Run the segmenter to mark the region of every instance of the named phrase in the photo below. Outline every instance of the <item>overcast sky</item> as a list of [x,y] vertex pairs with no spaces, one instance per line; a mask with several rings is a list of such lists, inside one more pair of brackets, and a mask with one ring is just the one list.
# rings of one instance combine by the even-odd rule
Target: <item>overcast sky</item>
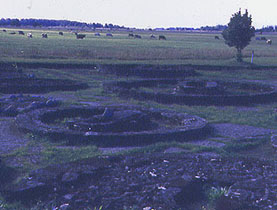
[[61,19],[74,20],[91,23],[96,22],[103,23],[110,23],[132,27],[144,28],[167,27],[196,27],[210,25],[227,24],[232,14],[237,12],[241,7],[243,11],[247,8],[253,19],[253,25],[257,28],[270,25],[277,25],[277,14],[276,10],[277,4],[277,0],[0,0],[0,17],[5,18],[31,18],[54,19]]

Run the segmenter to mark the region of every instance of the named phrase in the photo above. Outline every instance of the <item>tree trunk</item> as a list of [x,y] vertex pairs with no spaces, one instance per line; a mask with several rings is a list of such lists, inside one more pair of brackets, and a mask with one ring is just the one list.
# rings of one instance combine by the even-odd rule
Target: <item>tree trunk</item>
[[243,61],[242,56],[242,50],[239,48],[237,48],[237,52],[236,59],[238,62],[242,62]]

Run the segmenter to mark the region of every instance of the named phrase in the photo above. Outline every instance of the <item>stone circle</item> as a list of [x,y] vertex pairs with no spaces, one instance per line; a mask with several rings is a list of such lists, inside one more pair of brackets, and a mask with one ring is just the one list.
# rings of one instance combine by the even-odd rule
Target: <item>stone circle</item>
[[88,88],[88,85],[83,83],[76,82],[71,80],[56,79],[52,79],[34,78],[36,77],[30,75],[29,77],[22,77],[8,78],[10,77],[0,79],[0,93],[8,94],[29,93],[37,94],[38,93],[45,93],[53,91],[76,91],[76,90]]
[[191,67],[190,66],[174,65],[139,65],[131,64],[127,65],[125,64],[123,65],[102,65],[98,67],[98,70],[103,73],[114,74],[118,75],[119,76],[137,76],[147,78],[182,78],[190,76],[195,76],[196,74],[195,70]]
[[68,107],[36,110],[23,114],[17,116],[16,121],[17,126],[24,131],[47,136],[54,141],[65,140],[68,145],[88,144],[90,143],[104,147],[119,146],[131,146],[151,144],[160,141],[186,141],[205,136],[209,131],[206,120],[199,117],[183,113],[182,114],[164,110],[144,109],[136,107],[120,106],[121,107],[113,106],[91,106],[89,107],[75,106]]
[[45,108],[47,107],[49,108],[58,106],[62,103],[59,101],[51,98],[47,98],[42,96],[34,96],[19,94],[11,94],[11,95],[0,98],[0,116],[7,117],[13,117],[21,113],[29,112],[30,111],[41,108]]
[[238,106],[273,102],[276,101],[277,97],[276,87],[256,82],[234,81],[225,81],[193,80],[164,79],[143,79],[139,80],[133,80],[112,82],[104,84],[106,90],[118,93],[120,96],[131,97],[142,100],[153,100],[160,103],[171,104],[202,105],[240,105]]

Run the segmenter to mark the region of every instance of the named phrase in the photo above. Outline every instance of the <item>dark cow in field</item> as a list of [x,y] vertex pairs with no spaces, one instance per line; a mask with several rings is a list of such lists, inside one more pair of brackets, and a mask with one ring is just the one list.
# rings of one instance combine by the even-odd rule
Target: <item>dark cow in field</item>
[[6,32],[8,32],[4,29],[1,31]]
[[97,36],[101,36],[100,33],[96,33],[93,35]]
[[32,36],[33,38],[32,33],[28,33],[27,36],[28,38],[32,38]]
[[108,37],[112,37],[114,36],[110,33],[107,33],[106,36]]
[[42,33],[42,38],[48,38],[48,35],[46,33]]
[[63,36],[64,35],[63,32],[59,32],[59,35]]
[[134,37],[134,34],[133,33],[129,33],[128,36],[129,37]]
[[262,40],[266,41],[268,39],[265,37],[261,37],[261,41]]
[[267,44],[271,45],[272,44],[272,40],[268,39],[266,42]]
[[166,40],[166,37],[163,35],[159,35],[159,40]]
[[135,35],[134,38],[139,39],[143,38],[139,35]]
[[218,36],[213,37],[217,40],[221,39],[218,37],[220,36]]
[[15,32],[11,32],[8,34],[14,35],[17,33]]
[[86,35],[84,34],[79,34],[77,33],[75,34],[77,39],[82,39],[86,37]]
[[151,34],[150,38],[152,39],[156,39],[156,36],[152,34]]
[[22,31],[18,31],[18,34],[20,35],[24,35],[26,34]]

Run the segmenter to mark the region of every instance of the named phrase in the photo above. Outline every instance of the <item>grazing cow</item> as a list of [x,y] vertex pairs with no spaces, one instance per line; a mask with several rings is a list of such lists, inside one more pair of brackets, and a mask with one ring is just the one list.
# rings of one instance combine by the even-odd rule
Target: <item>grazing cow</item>
[[139,35],[135,35],[134,38],[140,39],[143,38]]
[[19,35],[25,35],[23,31],[18,31]]
[[63,36],[64,35],[63,32],[59,32],[59,35]]
[[97,36],[101,36],[100,33],[96,33],[93,35]]
[[110,37],[114,37],[113,36],[111,33],[107,33],[106,36]]
[[10,32],[9,34],[13,35],[17,33],[15,32]]
[[272,44],[272,40],[268,39],[266,42],[267,44],[271,45]]
[[48,38],[48,35],[46,33],[42,33],[42,38]]
[[1,31],[6,32],[8,32],[4,29]]
[[76,33],[76,38],[78,39],[82,39],[86,37],[86,35],[84,34],[80,34]]
[[156,39],[156,36],[152,34],[151,34],[150,38],[152,39]]
[[166,40],[166,37],[163,35],[159,35],[159,40]]
[[32,38],[32,36],[33,38],[32,33],[28,33],[27,36],[28,38]]
[[133,33],[129,33],[128,36],[129,37],[134,37],[134,34]]
[[218,40],[220,39],[219,36],[215,36],[214,38]]
[[261,41],[262,40],[266,41],[267,40],[266,37],[261,37]]

